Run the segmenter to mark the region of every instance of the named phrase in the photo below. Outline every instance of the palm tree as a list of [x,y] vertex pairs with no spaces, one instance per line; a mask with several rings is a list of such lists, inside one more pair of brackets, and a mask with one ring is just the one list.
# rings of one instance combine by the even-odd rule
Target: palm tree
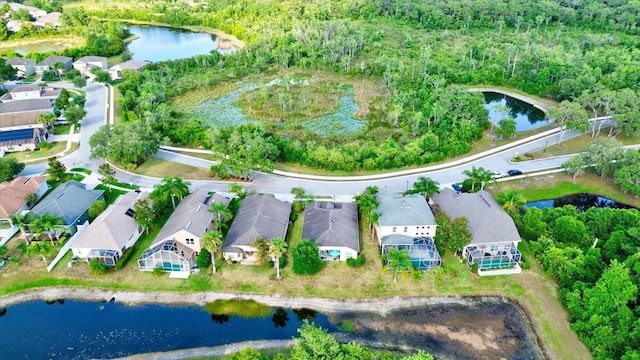
[[464,170],[462,173],[470,179],[472,184],[471,192],[474,192],[476,182],[478,182],[479,178],[479,172],[481,168],[477,168],[473,165],[471,170]]
[[281,256],[285,254],[287,250],[287,244],[281,237],[277,237],[272,239],[269,245],[269,253],[274,260],[274,266],[276,269],[276,280],[280,280],[280,260]]
[[228,192],[236,194],[239,199],[243,199],[245,195],[244,188],[243,186],[237,183],[233,183],[229,185],[229,189]]
[[421,175],[413,185],[413,189],[407,191],[407,194],[414,194],[418,193],[423,195],[427,201],[433,193],[439,192],[440,184],[436,181],[430,178],[425,177]]
[[387,251],[383,256],[384,260],[386,264],[383,268],[383,272],[391,272],[393,275],[394,283],[397,283],[397,278],[399,273],[403,273],[407,275],[413,273],[413,265],[408,250],[398,250],[394,247],[389,247]]
[[516,213],[523,208],[524,204],[526,203],[526,199],[522,195],[519,190],[515,189],[511,189],[500,193],[496,197],[496,201],[501,204],[502,208],[508,212],[512,212]]
[[222,202],[213,202],[210,207],[209,211],[215,214],[214,224],[215,224],[217,229],[220,229],[220,226],[225,222],[231,219],[233,215],[231,211],[228,207],[228,205]]
[[484,190],[484,188],[486,184],[491,182],[495,182],[494,175],[495,174],[491,171],[481,167],[479,168],[478,169],[478,179],[481,183],[481,190]]
[[223,236],[222,232],[218,231],[207,231],[200,240],[202,246],[210,252],[211,256],[211,260],[213,268],[213,274],[216,274],[215,255],[217,251],[219,251],[223,244]]
[[175,199],[176,197],[179,201],[181,200],[190,193],[189,190],[190,182],[182,180],[181,178],[175,177],[169,178],[164,178],[160,184],[156,185],[150,195],[151,199],[155,200],[159,200],[165,203],[168,203],[170,199],[172,204],[175,211],[176,206]]
[[46,257],[51,254],[55,253],[55,249],[53,248],[51,244],[45,242],[39,241],[32,244],[26,247],[26,255],[30,257],[35,255],[36,256],[41,256],[45,266],[48,266]]
[[17,213],[9,217],[11,224],[18,227],[21,233],[21,235],[24,237],[27,247],[30,243],[27,232],[26,231],[27,226],[29,223],[28,217],[28,213],[20,214],[21,213]]
[[54,234],[59,231],[64,231],[65,229],[62,218],[50,213],[45,213],[47,214],[42,214],[39,218],[35,219],[31,225],[35,232],[41,234],[47,234],[53,246],[54,242]]

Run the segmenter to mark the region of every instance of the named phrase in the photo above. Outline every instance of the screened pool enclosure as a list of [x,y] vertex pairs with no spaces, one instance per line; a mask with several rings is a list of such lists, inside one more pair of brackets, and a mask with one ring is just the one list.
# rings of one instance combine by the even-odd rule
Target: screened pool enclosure
[[514,243],[506,243],[504,244],[483,244],[467,246],[465,250],[464,256],[468,266],[471,267],[475,264],[477,264],[479,270],[496,269],[500,269],[517,267],[522,258],[521,254]]
[[162,242],[146,250],[142,255],[138,261],[140,271],[152,271],[156,268],[160,268],[167,272],[177,272],[190,271],[194,260],[194,252],[189,248],[175,241],[171,240]]
[[400,251],[406,250],[409,254],[413,265],[416,269],[423,271],[429,270],[435,268],[440,267],[442,263],[441,257],[432,239],[428,237],[420,237],[414,238],[403,235],[398,234],[394,235],[389,235],[382,238],[382,251],[385,255],[391,247],[393,247]]

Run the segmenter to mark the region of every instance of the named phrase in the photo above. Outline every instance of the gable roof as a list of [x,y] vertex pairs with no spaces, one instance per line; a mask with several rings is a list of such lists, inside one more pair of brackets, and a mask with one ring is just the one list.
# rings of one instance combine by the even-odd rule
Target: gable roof
[[59,12],[51,12],[41,17],[35,21],[33,23],[34,26],[41,26],[43,27],[48,23],[52,24],[55,27],[59,26],[61,21],[61,15],[63,15]]
[[244,199],[232,223],[223,246],[223,252],[228,247],[240,245],[245,246],[252,246],[254,241],[261,238],[268,239],[279,237],[285,239],[291,211],[291,204],[283,202],[271,196],[265,195],[251,195]]
[[99,190],[86,190],[82,184],[74,180],[61,184],[35,206],[32,211],[35,215],[39,216],[43,214],[50,213],[62,218],[64,225],[71,225],[87,211],[91,204],[103,196],[103,191]]
[[221,201],[226,199],[217,194],[209,195],[207,191],[199,189],[182,199],[182,200],[176,208],[154,240],[152,247],[170,237],[179,231],[184,230],[194,235],[194,237],[200,238],[206,232],[209,225],[212,221],[215,214],[209,211],[210,204],[214,201]]
[[6,61],[7,64],[14,66],[16,66],[35,65],[36,63],[33,59],[15,57]]
[[124,70],[129,69],[138,71],[147,65],[151,63],[150,62],[137,60],[128,60],[128,61],[115,65],[108,70]]
[[405,195],[393,193],[393,194],[379,194],[375,197],[379,203],[377,210],[379,217],[378,222],[380,226],[398,226],[437,225],[435,217],[426,200],[422,195],[416,194]]
[[56,63],[59,62],[63,64],[68,63],[73,61],[74,60],[70,57],[55,55],[53,55],[48,57],[36,65],[39,66],[51,66]]
[[14,100],[9,102],[1,103],[0,106],[0,114],[14,113],[34,111],[40,111],[44,110],[51,111],[53,108],[53,99],[45,98],[46,99],[38,98],[40,99],[20,100]]
[[106,57],[96,56],[84,56],[76,60],[76,62],[83,62],[87,63],[96,62],[106,62],[107,60],[107,58]]
[[46,176],[40,176],[29,178],[19,176],[9,182],[0,183],[0,218],[7,218],[10,216],[15,214],[26,202],[25,198],[27,194],[36,193],[40,187],[46,180]]
[[10,93],[15,93],[31,91],[38,91],[42,89],[42,87],[37,85],[25,85],[21,86],[18,86],[8,91]]
[[302,237],[310,240],[321,246],[347,247],[358,252],[360,251],[357,207],[355,203],[345,203],[323,202],[315,201],[305,206],[304,220],[302,233]]
[[458,194],[453,189],[446,188],[432,195],[433,200],[443,212],[444,212],[453,220],[460,217],[466,217],[468,220],[468,226],[472,236],[472,244],[481,244],[499,242],[520,242],[520,236],[512,219],[500,206],[489,193],[483,190],[476,193],[464,193]]
[[77,239],[73,243],[73,248],[87,248],[103,250],[121,250],[129,240],[129,237],[140,227],[131,215],[136,200],[146,198],[149,194],[145,192],[140,193],[131,192],[119,197],[117,201],[102,212]]
[[4,114],[0,113],[0,129],[4,128],[21,127],[40,128],[44,128],[44,125],[38,123],[38,115],[51,112],[47,110],[38,110],[36,111]]

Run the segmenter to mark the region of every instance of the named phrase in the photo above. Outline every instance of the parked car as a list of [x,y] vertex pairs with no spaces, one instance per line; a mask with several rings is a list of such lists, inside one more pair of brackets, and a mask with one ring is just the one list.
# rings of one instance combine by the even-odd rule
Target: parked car
[[507,176],[507,174],[499,172],[500,171],[494,171],[492,177],[494,179],[499,179],[503,178]]
[[466,192],[460,184],[455,183],[450,186],[458,193],[462,193]]
[[522,175],[522,171],[517,169],[511,169],[507,171],[508,175],[513,176]]

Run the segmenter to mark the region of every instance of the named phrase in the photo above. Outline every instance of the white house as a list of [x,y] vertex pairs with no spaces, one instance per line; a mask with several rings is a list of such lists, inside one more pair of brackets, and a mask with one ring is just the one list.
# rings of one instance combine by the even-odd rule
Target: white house
[[137,222],[133,219],[135,202],[139,199],[143,199],[147,197],[148,193],[129,192],[129,193],[120,197],[117,201],[102,212],[74,241],[71,247],[73,255],[85,260],[89,261],[93,259],[97,259],[107,266],[114,266],[121,257],[125,251],[133,246],[144,231]]
[[29,77],[35,73],[35,67],[36,63],[34,60],[25,58],[13,57],[5,62],[10,65],[17,70],[17,76],[25,77]]
[[84,56],[73,62],[73,68],[79,70],[82,75],[87,75],[91,74],[91,69],[96,68],[103,70],[107,70],[107,58],[98,56]]
[[133,70],[139,72],[147,65],[149,64],[149,62],[136,60],[131,60],[115,65],[108,70],[113,80],[121,79],[123,78],[122,71],[127,70]]

